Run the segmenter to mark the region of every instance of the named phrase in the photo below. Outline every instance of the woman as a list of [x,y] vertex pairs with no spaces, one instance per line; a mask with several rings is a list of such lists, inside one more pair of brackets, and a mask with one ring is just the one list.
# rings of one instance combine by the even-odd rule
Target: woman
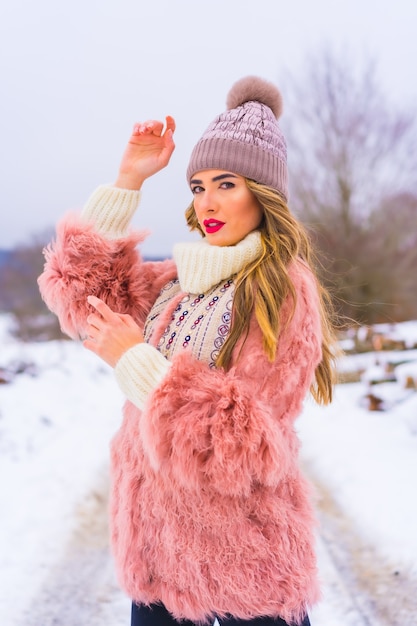
[[80,218],[66,218],[59,228],[56,243],[46,251],[46,267],[39,281],[43,298],[60,319],[63,330],[71,336],[84,338],[84,345],[114,367],[116,379],[127,398],[122,426],[112,442],[111,530],[113,551],[121,584],[132,599],[132,625],[213,623],[216,616],[221,624],[309,624],[307,610],[319,597],[314,549],[314,522],[307,485],[296,462],[299,445],[293,425],[310,387],[318,402],[330,402],[333,379],[331,358],[333,335],[324,304],[324,294],[309,265],[309,241],[287,206],[286,143],[277,122],[282,106],[280,93],[271,83],[249,76],[236,83],[228,95],[228,109],[214,120],[193,150],[186,175],[194,198],[186,214],[188,225],[202,234],[203,240],[174,246],[174,260],[142,263],[136,247],[143,235],[126,232],[144,180],[167,165],[173,150],[174,119],[167,117],[166,125],[153,121],[136,125],[124,155],[115,185],[100,187],[89,200]]

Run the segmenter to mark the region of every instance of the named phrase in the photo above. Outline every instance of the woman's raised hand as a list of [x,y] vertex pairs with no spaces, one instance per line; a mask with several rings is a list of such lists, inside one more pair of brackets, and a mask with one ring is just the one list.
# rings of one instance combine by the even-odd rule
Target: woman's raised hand
[[134,129],[122,158],[118,177],[114,186],[127,189],[140,189],[144,180],[165,167],[168,163],[175,147],[173,136],[175,129],[175,120],[167,115],[165,131],[163,122],[152,120],[142,123],[135,124]]

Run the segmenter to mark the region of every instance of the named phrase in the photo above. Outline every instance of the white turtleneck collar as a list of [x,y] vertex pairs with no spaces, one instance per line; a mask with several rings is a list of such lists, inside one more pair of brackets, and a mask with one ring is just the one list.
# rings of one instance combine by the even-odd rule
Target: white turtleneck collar
[[220,246],[210,245],[205,239],[195,242],[180,243],[174,246],[173,255],[177,268],[181,290],[190,293],[204,293],[215,285],[237,273],[246,265],[259,257],[262,251],[261,235],[259,231],[253,231],[237,244],[233,246]]

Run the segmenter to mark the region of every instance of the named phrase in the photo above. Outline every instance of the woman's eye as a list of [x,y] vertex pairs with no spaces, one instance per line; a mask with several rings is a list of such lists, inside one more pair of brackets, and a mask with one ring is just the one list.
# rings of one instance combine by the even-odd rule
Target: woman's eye
[[220,187],[224,189],[230,189],[235,187],[235,184],[233,182],[227,181],[225,181],[221,183]]
[[201,192],[204,189],[200,186],[197,185],[193,187],[192,186],[191,190],[193,194],[197,194]]

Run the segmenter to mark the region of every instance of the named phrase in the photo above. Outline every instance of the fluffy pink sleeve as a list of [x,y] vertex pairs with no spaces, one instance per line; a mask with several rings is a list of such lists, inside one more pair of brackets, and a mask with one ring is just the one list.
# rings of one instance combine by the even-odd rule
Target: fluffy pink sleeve
[[45,249],[45,268],[38,281],[41,294],[48,307],[58,316],[62,330],[72,338],[77,338],[84,335],[87,315],[91,312],[91,308],[87,303],[87,296],[91,294],[103,299],[112,309],[122,313],[130,313],[138,322],[143,323],[157,295],[164,284],[176,274],[173,261],[169,260],[161,262],[142,262],[136,247],[145,237],[146,233],[137,232],[120,239],[107,239],[95,231],[93,226],[83,221],[76,216],[71,215],[66,217],[58,226],[56,240]]
[[255,321],[237,363],[227,372],[210,368],[187,353],[174,357],[169,372],[158,387],[150,395],[141,416],[140,429],[143,446],[155,471],[161,472],[167,480],[171,478],[190,488],[202,488],[208,483],[223,495],[248,495],[256,482],[273,487],[287,474],[294,470],[298,448],[298,441],[293,428],[293,422],[301,410],[303,400],[311,384],[315,368],[321,357],[321,334],[315,285],[312,279],[297,280],[297,307],[294,317],[279,341],[275,363],[270,363],[263,353],[261,336]]

